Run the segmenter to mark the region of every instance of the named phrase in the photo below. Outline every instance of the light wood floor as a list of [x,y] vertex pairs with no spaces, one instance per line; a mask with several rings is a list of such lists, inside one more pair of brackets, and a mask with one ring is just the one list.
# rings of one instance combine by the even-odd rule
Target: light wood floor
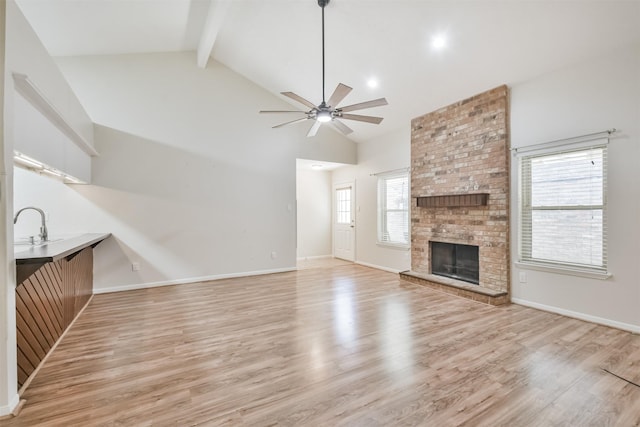
[[297,261],[297,269],[302,270],[318,268],[331,268],[346,265],[350,265],[354,262],[344,260],[337,258],[328,258],[323,258],[301,259]]
[[329,268],[311,268],[288,273],[134,291],[96,295],[24,394],[27,403],[19,416],[2,424],[7,427],[44,425],[75,426],[114,425],[133,426],[246,425],[359,426],[640,426],[640,388],[603,371],[607,369],[640,384],[640,336],[519,306],[491,307],[401,281],[397,275],[348,263]]

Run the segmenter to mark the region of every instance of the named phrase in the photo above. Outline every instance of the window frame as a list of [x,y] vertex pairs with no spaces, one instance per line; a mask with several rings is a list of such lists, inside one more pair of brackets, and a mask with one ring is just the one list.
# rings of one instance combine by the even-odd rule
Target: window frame
[[[518,261],[515,265],[546,271],[550,271],[581,276],[606,279],[612,275],[608,272],[607,235],[607,186],[608,164],[608,139],[600,140],[584,141],[578,144],[559,144],[553,148],[524,150],[522,154],[518,153],[518,165],[519,195],[518,206],[519,210],[518,221]],[[578,205],[565,206],[559,205],[547,205],[536,207],[531,206],[531,200],[533,189],[531,178],[525,179],[525,171],[524,162],[533,159],[588,151],[601,148],[603,161],[602,170],[602,204]],[[570,210],[583,211],[601,210],[602,214],[602,237],[600,249],[602,250],[602,265],[587,264],[576,262],[550,260],[541,258],[534,258],[531,247],[533,240],[532,215],[535,210],[558,211]],[[527,239],[526,232],[530,233]],[[531,169],[529,164],[529,174]],[[528,243],[529,247],[525,248]]]
[[[411,244],[410,225],[411,212],[410,183],[410,176],[409,172],[404,170],[380,174],[377,175],[377,226],[376,245],[400,249],[409,249]],[[406,178],[406,196],[405,203],[406,209],[387,209],[386,202],[387,185],[388,181],[397,178]],[[406,238],[406,242],[385,240],[382,236],[387,232],[388,224],[386,220],[388,212],[405,212],[406,218],[406,228],[405,232]]]

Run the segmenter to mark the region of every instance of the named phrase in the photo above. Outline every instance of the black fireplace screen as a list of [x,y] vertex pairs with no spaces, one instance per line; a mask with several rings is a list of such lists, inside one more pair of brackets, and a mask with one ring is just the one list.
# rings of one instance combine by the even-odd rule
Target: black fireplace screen
[[453,278],[475,284],[479,284],[479,250],[478,246],[435,242],[430,242],[431,258],[431,269],[432,274]]

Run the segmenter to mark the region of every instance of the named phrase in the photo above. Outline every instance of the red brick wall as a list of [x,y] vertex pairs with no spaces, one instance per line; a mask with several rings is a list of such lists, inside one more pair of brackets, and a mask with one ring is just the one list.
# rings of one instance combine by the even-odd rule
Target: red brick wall
[[[496,290],[509,291],[509,159],[508,86],[501,86],[411,120],[411,193],[413,204],[411,216],[412,260],[412,271],[430,274],[429,240],[479,246],[480,276],[480,286]],[[433,196],[472,193],[489,193],[487,206],[422,208],[416,206],[415,198],[421,196]]]

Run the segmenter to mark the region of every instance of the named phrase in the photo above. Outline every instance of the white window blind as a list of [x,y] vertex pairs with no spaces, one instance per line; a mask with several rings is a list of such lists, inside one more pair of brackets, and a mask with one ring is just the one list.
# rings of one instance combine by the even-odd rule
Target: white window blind
[[378,179],[378,243],[406,246],[409,246],[409,180],[408,173],[405,172],[398,174],[379,176]]
[[528,155],[520,158],[521,184],[521,205],[520,232],[521,242],[520,253],[521,261],[537,262],[606,271],[607,265],[606,226],[606,184],[607,150],[605,145]]

